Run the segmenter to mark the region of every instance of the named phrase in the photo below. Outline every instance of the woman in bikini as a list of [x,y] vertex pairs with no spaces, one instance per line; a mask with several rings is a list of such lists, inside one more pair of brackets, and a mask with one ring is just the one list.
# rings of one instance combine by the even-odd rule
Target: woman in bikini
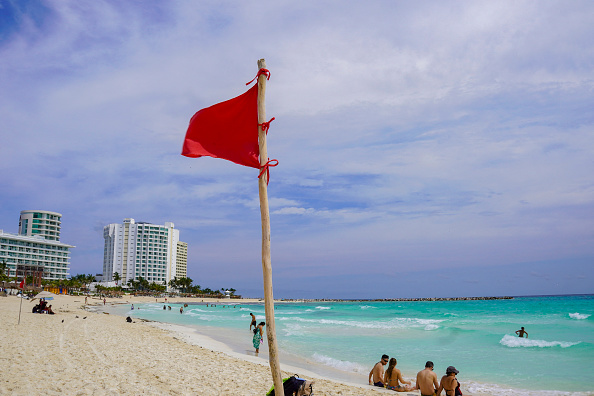
[[[384,381],[386,388],[400,392],[405,392],[410,391],[413,389],[410,381],[405,381],[402,376],[401,371],[395,367],[397,363],[396,358],[391,358],[387,369],[384,376]],[[403,385],[400,385],[400,383],[404,384],[408,384],[407,386]]]
[[256,350],[256,353],[259,353],[259,350],[260,344],[263,340],[263,327],[265,326],[265,322],[260,322],[257,327],[253,330],[254,334],[253,339],[253,345]]
[[462,396],[462,393],[460,389],[460,384],[455,376],[460,372],[453,366],[449,366],[446,370],[446,375],[442,377],[439,388],[437,394],[441,394],[441,389],[445,390],[447,396]]

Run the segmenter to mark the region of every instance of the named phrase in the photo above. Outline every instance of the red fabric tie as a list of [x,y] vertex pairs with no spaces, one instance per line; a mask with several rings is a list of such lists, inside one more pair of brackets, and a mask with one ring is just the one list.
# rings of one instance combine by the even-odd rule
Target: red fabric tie
[[266,171],[266,177],[267,177],[266,181],[268,186],[270,177],[269,174],[269,169],[270,167],[274,167],[278,165],[278,160],[274,159],[272,160],[268,159],[268,161],[259,169],[261,169],[258,177],[259,179]]
[[252,82],[258,78],[261,74],[265,74],[267,76],[267,80],[271,79],[270,78],[270,73],[268,69],[266,69],[262,68],[261,70],[260,68],[256,76],[256,77],[246,84],[247,85],[251,84]]
[[260,126],[261,126],[263,131],[267,134],[270,126],[270,124],[274,119],[275,121],[275,116],[268,121],[269,122],[264,122],[260,124],[257,125]]

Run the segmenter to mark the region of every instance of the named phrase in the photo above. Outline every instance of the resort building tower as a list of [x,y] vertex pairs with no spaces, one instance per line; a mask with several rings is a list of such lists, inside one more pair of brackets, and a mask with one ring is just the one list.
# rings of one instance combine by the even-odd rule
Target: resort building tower
[[115,281],[114,277],[117,272],[120,278],[119,284],[124,285],[131,280],[137,280],[141,277],[152,283],[162,284],[169,283],[174,277],[178,276],[178,257],[177,259],[179,236],[179,230],[174,228],[174,223],[168,221],[163,225],[157,225],[145,222],[136,222],[131,218],[125,218],[122,224],[110,224],[104,227],[104,248],[103,281]]
[[177,254],[176,277],[178,278],[187,277],[187,254],[188,246],[186,242],[177,241]]
[[19,234],[27,236],[41,236],[48,240],[58,241],[60,240],[61,220],[62,215],[60,213],[40,210],[25,210],[20,212],[19,227]]
[[0,262],[7,263],[7,271],[6,275],[20,279],[27,276],[33,277],[36,284],[41,283],[41,279],[54,280],[67,279],[70,275],[70,250],[76,246],[60,243],[61,214],[56,212],[37,210],[25,210],[20,213],[19,225],[17,234],[9,233],[0,230]]

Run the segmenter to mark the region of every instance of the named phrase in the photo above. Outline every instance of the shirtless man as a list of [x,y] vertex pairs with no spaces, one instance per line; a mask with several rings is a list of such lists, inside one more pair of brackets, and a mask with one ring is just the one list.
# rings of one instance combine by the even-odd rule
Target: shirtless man
[[437,380],[437,375],[433,371],[434,364],[430,361],[427,361],[424,370],[418,372],[416,379],[416,389],[420,390],[422,396],[434,396],[437,394],[436,392],[439,387]]
[[528,338],[528,334],[524,329],[524,327],[521,327],[521,329],[516,331],[515,333],[521,338],[525,337],[524,336],[524,334],[526,334],[526,338]]
[[250,332],[252,329],[252,325],[254,328],[254,330],[257,326],[256,322],[256,318],[254,314],[252,313],[250,313],[250,314],[252,318],[252,320],[250,326]]
[[[389,356],[384,354],[379,362],[375,364],[369,374],[369,384],[380,387],[384,387],[383,378],[384,371],[383,370],[383,366],[387,364],[389,360]],[[373,376],[373,381],[371,380]]]

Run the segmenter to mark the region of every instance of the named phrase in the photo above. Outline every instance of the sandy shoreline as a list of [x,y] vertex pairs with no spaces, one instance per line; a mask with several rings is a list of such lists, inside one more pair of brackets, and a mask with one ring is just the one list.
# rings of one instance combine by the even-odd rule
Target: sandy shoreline
[[[56,315],[31,314],[33,303],[23,299],[21,321],[17,326],[20,299],[14,296],[0,297],[0,367],[0,394],[21,395],[111,395],[115,394],[132,395],[265,395],[272,383],[268,362],[260,357],[239,354],[224,345],[181,326],[143,322],[127,323],[123,317],[84,310],[84,297],[72,296],[57,296],[51,302]],[[340,383],[319,377],[312,373],[282,364],[284,378],[296,372],[306,379],[315,379],[314,390],[315,395],[368,395],[395,394],[391,391],[366,385]],[[122,299],[108,299],[108,304],[155,302],[153,297],[126,297]],[[89,299],[89,304],[99,304],[99,299]],[[169,299],[170,304],[189,300]],[[414,392],[400,393],[400,395],[419,395]]]

